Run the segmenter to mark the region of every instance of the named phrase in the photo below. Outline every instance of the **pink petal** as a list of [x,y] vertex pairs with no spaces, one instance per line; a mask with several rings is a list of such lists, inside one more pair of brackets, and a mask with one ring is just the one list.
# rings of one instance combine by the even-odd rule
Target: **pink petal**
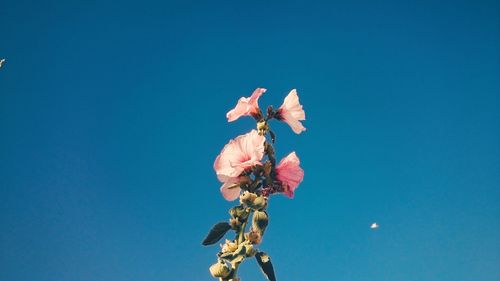
[[292,117],[298,120],[305,120],[305,113],[303,109],[303,106],[300,104],[298,95],[296,89],[292,89],[289,94],[285,97],[283,105],[284,105],[287,111],[291,113]]
[[238,187],[233,188],[229,189],[230,186],[234,185],[234,183],[224,183],[221,187],[220,189],[224,198],[229,201],[233,201],[237,199],[239,197],[241,189]]
[[284,122],[286,122],[292,129],[296,134],[300,134],[302,131],[306,131],[306,129],[299,120],[296,119],[291,116],[290,113],[284,113],[286,114],[282,114]]
[[295,89],[294,89],[286,96],[282,105],[278,110],[282,120],[288,124],[296,134],[300,134],[301,132],[307,129],[302,125],[301,120],[305,120],[305,112],[301,104],[300,104],[298,95]]
[[242,116],[248,116],[257,113],[259,109],[258,100],[261,95],[266,92],[266,88],[257,88],[250,97],[244,97],[240,98],[237,104],[234,109],[230,110],[226,115],[228,122],[232,122],[236,120]]

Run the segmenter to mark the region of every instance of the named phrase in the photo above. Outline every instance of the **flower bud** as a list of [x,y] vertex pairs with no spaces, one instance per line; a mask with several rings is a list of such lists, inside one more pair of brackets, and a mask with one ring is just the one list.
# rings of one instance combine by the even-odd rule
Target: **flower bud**
[[245,212],[245,208],[242,206],[234,206],[236,207],[232,207],[229,211],[229,214],[234,218],[241,217]]
[[264,196],[257,196],[256,194],[249,192],[244,192],[240,197],[240,203],[245,205],[252,209],[257,210],[261,210],[266,208],[268,199]]
[[245,234],[247,240],[251,242],[249,243],[255,244],[259,244],[261,241],[261,234],[259,232],[252,230],[249,233]]
[[221,245],[222,249],[221,250],[222,253],[228,253],[233,252],[237,250],[238,246],[236,242],[231,242],[230,240],[226,240],[225,244]]
[[257,128],[259,135],[265,135],[269,129],[269,127],[267,123],[267,121],[263,120],[259,120],[261,121],[257,122]]
[[263,234],[268,224],[268,220],[269,221],[267,213],[264,211],[255,211],[253,215],[252,222],[252,229],[257,231]]
[[268,117],[272,118],[274,114],[274,113],[272,105],[269,105],[267,109],[267,113]]
[[212,265],[209,269],[210,272],[213,277],[217,277],[224,278],[228,277],[230,275],[231,271],[227,265],[223,262],[219,261],[218,263]]
[[240,203],[248,206],[252,205],[254,201],[257,197],[257,195],[253,193],[245,191],[240,197]]
[[230,222],[229,223],[231,227],[231,229],[236,230],[238,230],[241,226],[242,224],[238,218],[230,218]]
[[259,210],[265,209],[267,206],[267,201],[268,201],[267,197],[262,196],[258,196],[253,202],[254,203],[250,206],[254,209]]

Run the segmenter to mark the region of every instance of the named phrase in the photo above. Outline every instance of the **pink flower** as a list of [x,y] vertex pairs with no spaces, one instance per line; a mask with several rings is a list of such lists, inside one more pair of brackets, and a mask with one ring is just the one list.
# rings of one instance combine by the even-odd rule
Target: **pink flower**
[[302,181],[304,176],[304,172],[300,165],[300,160],[294,152],[292,152],[286,157],[282,159],[275,169],[276,173],[276,178],[281,182],[284,189],[284,194],[293,199],[294,191]]
[[265,137],[258,134],[257,130],[253,130],[245,135],[240,136],[226,144],[221,152],[217,157],[214,163],[214,169],[219,180],[224,183],[221,189],[221,191],[226,199],[230,201],[235,200],[238,196],[240,191],[240,187],[228,188],[239,182],[238,178],[244,170],[250,168],[255,165],[262,165],[260,161],[264,155],[264,147]]
[[266,92],[266,88],[257,88],[250,97],[241,97],[238,102],[234,109],[230,110],[226,115],[229,123],[236,120],[242,116],[256,116],[259,112],[258,100],[261,95]]
[[296,89],[292,89],[289,94],[285,97],[284,102],[278,110],[277,119],[281,120],[287,123],[292,129],[296,134],[300,134],[301,132],[307,130],[300,121],[305,120],[305,113],[302,106],[299,102],[299,98],[297,94]]

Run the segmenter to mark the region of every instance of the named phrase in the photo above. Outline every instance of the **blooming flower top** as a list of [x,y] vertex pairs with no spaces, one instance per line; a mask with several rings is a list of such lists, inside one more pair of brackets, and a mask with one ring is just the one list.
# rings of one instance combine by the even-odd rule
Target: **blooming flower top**
[[294,196],[294,191],[302,181],[304,176],[304,172],[300,165],[300,160],[297,156],[295,152],[289,153],[289,155],[282,159],[275,169],[276,171],[276,177],[282,184],[284,194],[291,198],[295,197]]
[[228,122],[232,122],[238,119],[242,116],[258,116],[260,110],[258,104],[258,100],[261,95],[266,92],[266,88],[257,88],[250,97],[241,97],[238,102],[234,109],[230,110],[226,115]]
[[296,134],[300,134],[301,132],[307,130],[300,121],[305,120],[305,113],[302,106],[299,101],[299,98],[297,94],[296,89],[292,89],[289,94],[285,97],[284,102],[280,108],[278,109],[276,118],[285,122],[289,125]]

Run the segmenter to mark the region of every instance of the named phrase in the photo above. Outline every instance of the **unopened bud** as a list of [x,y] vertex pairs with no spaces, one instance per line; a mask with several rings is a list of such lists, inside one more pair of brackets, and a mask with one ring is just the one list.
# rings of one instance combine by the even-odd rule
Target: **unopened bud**
[[225,244],[223,245],[222,246],[221,252],[224,253],[233,252],[237,250],[238,246],[236,242],[233,242],[229,240],[226,240]]
[[242,217],[243,215],[247,213],[244,207],[240,205],[241,206],[237,206],[233,207],[229,210],[229,214],[234,218]]
[[231,272],[231,271],[228,266],[224,263],[223,262],[219,262],[217,263],[212,265],[209,269],[210,272],[213,277],[217,277],[224,278],[228,277]]
[[240,203],[248,206],[252,205],[254,201],[257,197],[257,195],[253,193],[245,191],[240,197]]
[[268,117],[271,117],[272,119],[273,114],[274,114],[272,105],[269,105],[267,109],[267,113]]
[[267,201],[268,201],[267,197],[262,196],[258,196],[253,202],[254,203],[250,206],[254,209],[259,210],[265,209],[267,206]]
[[266,121],[264,120],[262,120],[257,123],[257,129],[259,134],[261,135],[265,135],[269,129],[269,127]]
[[230,222],[229,223],[232,229],[235,230],[239,229],[240,228],[242,224],[238,218],[230,218]]
[[261,234],[259,232],[252,230],[249,233],[245,234],[247,240],[251,242],[249,243],[255,244],[259,244],[261,241]]
[[263,234],[267,226],[269,221],[267,213],[264,211],[255,211],[253,215],[252,222],[252,229],[256,230],[262,234]]

